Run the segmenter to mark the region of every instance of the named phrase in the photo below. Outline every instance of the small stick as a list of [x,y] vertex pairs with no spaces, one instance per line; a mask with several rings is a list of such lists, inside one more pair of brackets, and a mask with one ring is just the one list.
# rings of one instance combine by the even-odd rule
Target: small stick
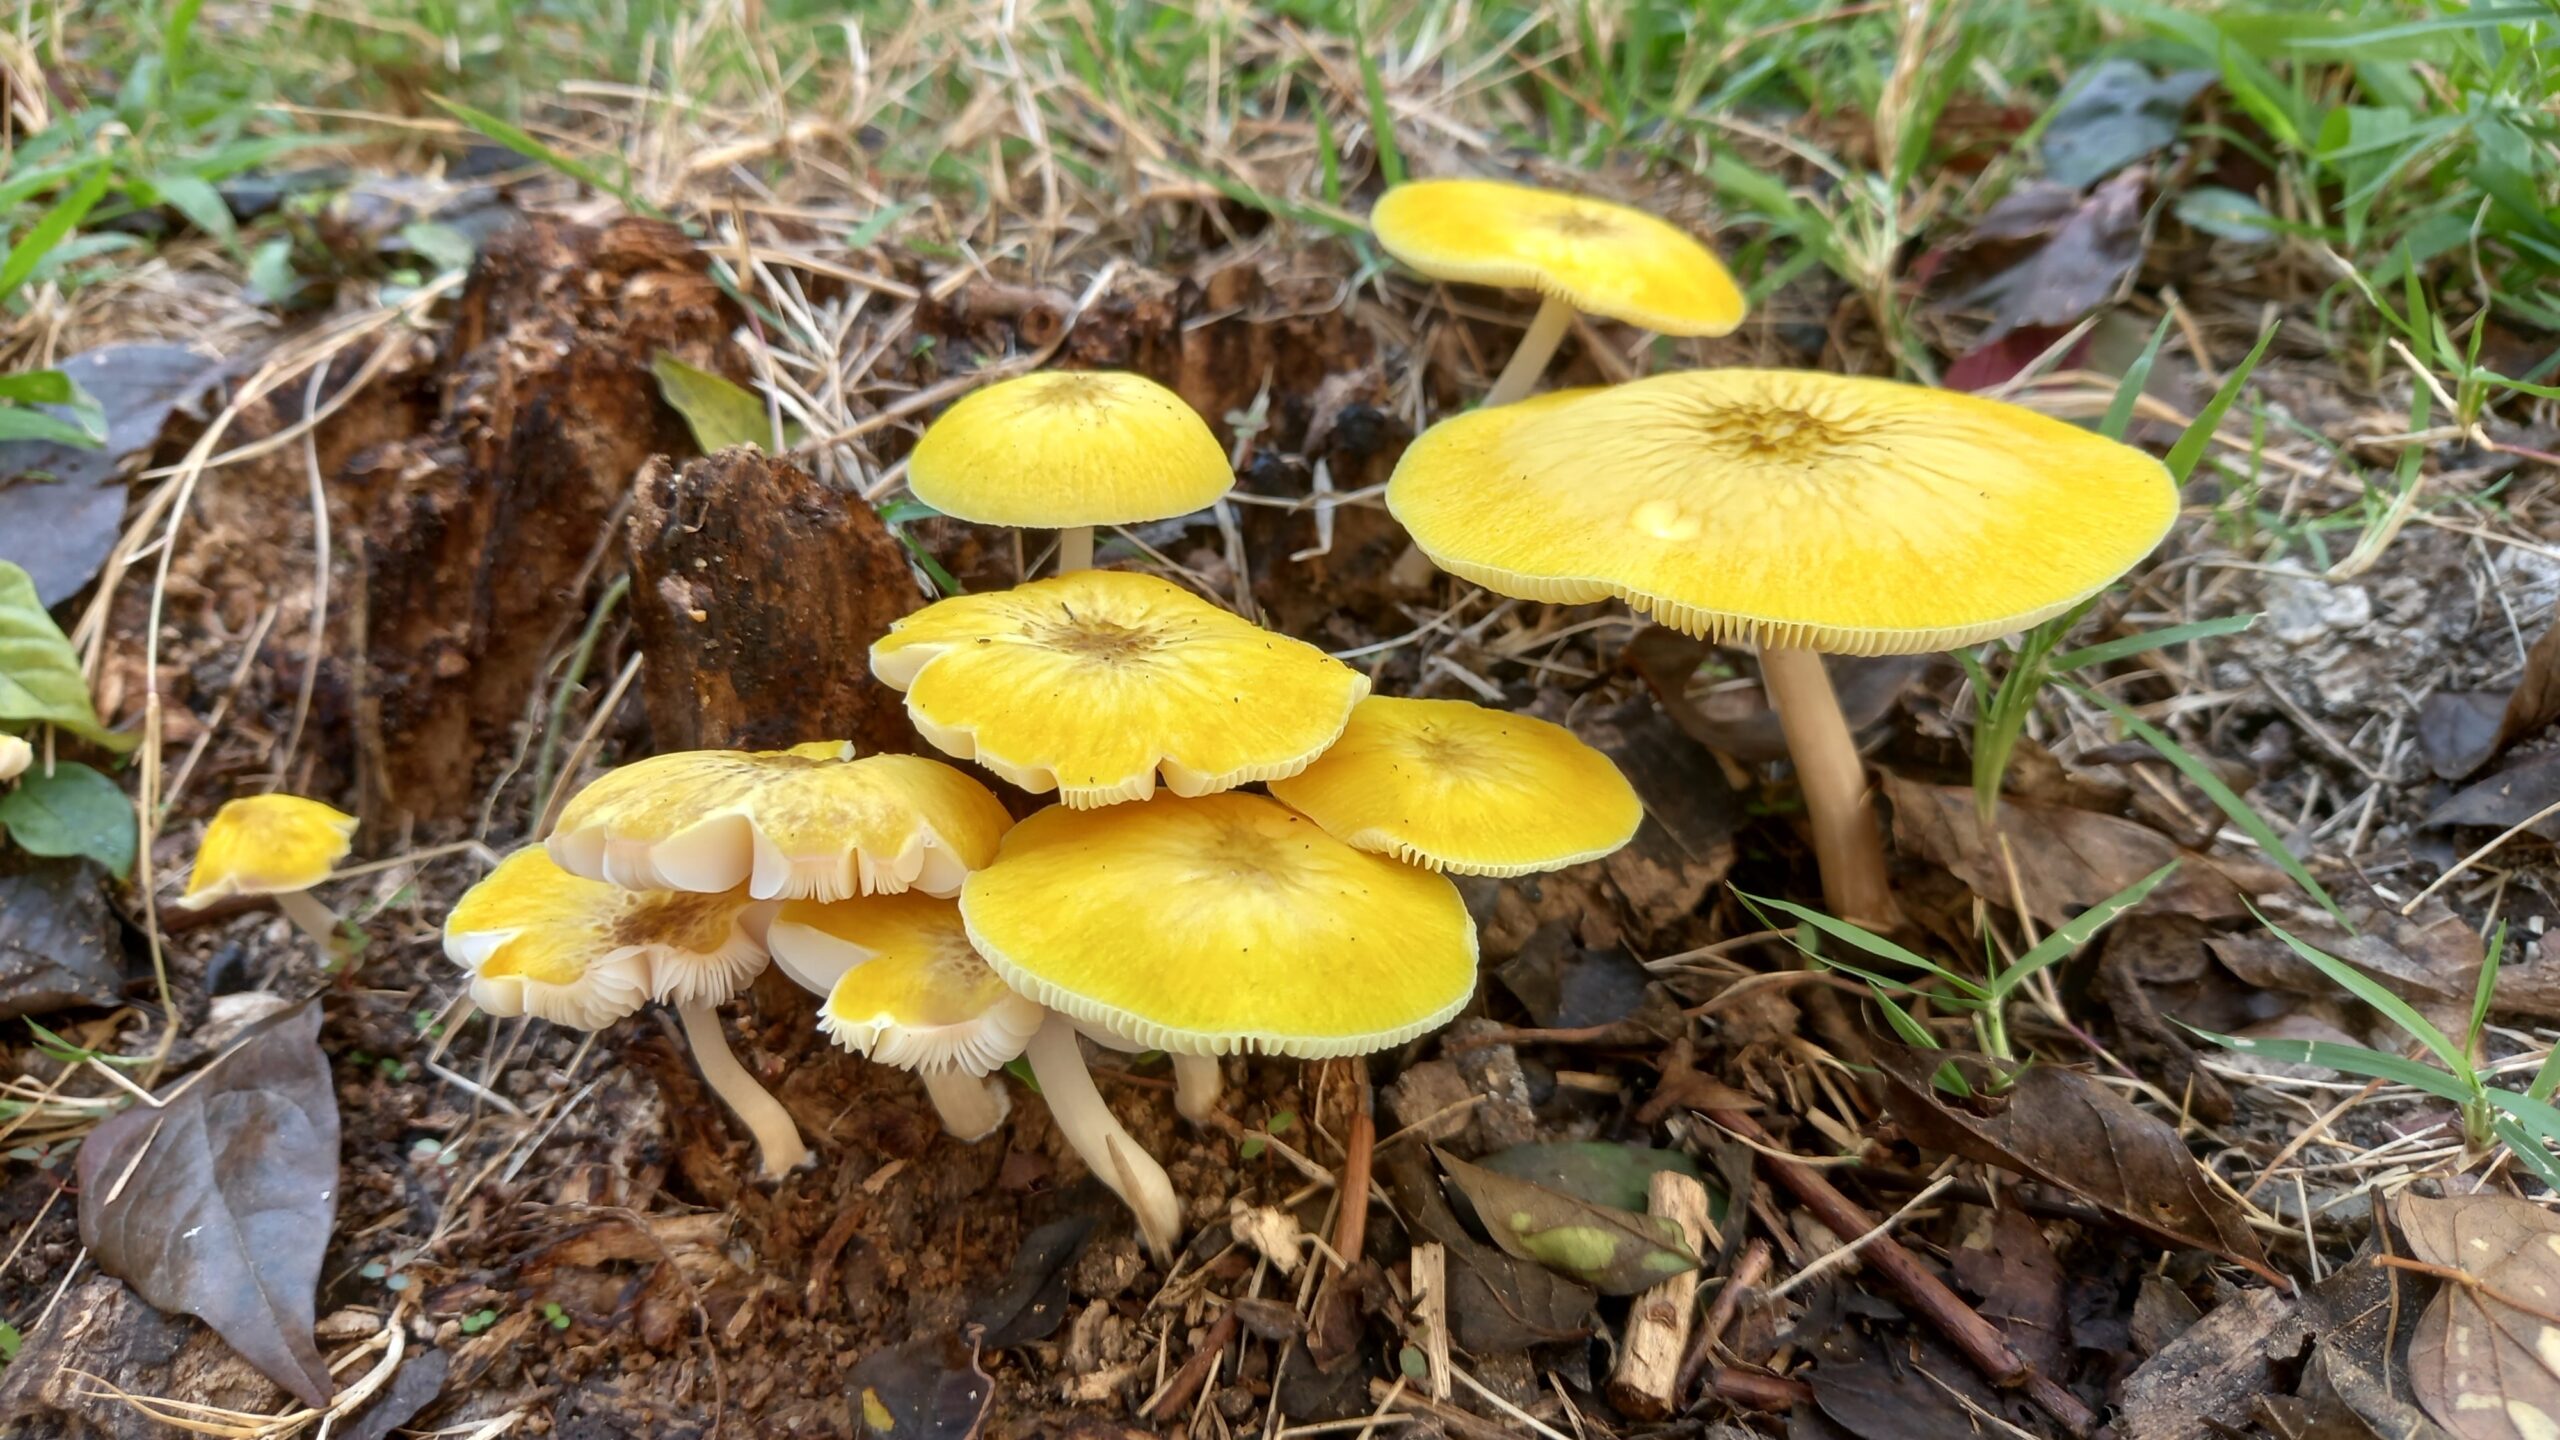
[[[1692,1330],[1699,1273],[1693,1269],[1668,1278],[1644,1291],[1632,1305],[1621,1342],[1618,1362],[1607,1387],[1608,1399],[1623,1413],[1642,1420],[1661,1420],[1677,1408],[1679,1370]],[[1709,1198],[1698,1179],[1667,1169],[1656,1173],[1649,1180],[1647,1213],[1674,1221],[1693,1253],[1702,1251],[1709,1220]]]
[[1427,1242],[1414,1245],[1409,1262],[1412,1299],[1412,1322],[1425,1356],[1430,1398],[1441,1402],[1450,1397],[1450,1341],[1445,1247],[1438,1242]]
[[1169,1380],[1143,1414],[1147,1420],[1160,1423],[1186,1408],[1203,1388],[1222,1356],[1226,1346],[1232,1343],[1241,1325],[1231,1306],[1210,1328],[1200,1347]]
[[1720,1397],[1734,1404],[1768,1412],[1783,1413],[1814,1399],[1810,1385],[1787,1378],[1731,1367],[1718,1367],[1711,1377],[1710,1388]]
[[[2001,1387],[2018,1387],[2074,1436],[2087,1436],[2095,1426],[2096,1416],[2063,1386],[2033,1370],[2009,1345],[2002,1334],[1899,1243],[1889,1237],[1872,1242],[1862,1253],[1867,1262],[1882,1275],[1981,1372]],[[1877,1228],[1877,1221],[1809,1166],[1775,1153],[1773,1139],[1745,1112],[1720,1108],[1707,1113],[1712,1120],[1752,1144],[1768,1173],[1836,1234],[1851,1241]]]
[[1742,1301],[1766,1277],[1774,1257],[1771,1245],[1764,1239],[1751,1240],[1700,1325],[1696,1329],[1688,1352],[1681,1362],[1674,1389],[1675,1400],[1693,1389],[1708,1359],[1739,1312]]

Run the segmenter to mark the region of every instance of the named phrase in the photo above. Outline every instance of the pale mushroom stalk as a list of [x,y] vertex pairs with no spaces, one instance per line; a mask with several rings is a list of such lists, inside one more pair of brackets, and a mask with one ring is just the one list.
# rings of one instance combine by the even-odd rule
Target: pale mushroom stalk
[[1805,798],[1826,904],[1836,915],[1870,929],[1889,930],[1901,924],[1901,913],[1890,889],[1887,861],[1863,763],[1820,654],[1809,650],[1772,647],[1760,651],[1764,688],[1777,713]]
[[1176,1086],[1176,1108],[1184,1118],[1195,1123],[1206,1123],[1220,1111],[1223,1094],[1223,1071],[1219,1057],[1212,1055],[1176,1054],[1171,1057]]
[[948,1134],[970,1144],[989,1136],[1006,1120],[1012,1107],[1002,1084],[992,1077],[975,1076],[955,1067],[919,1071],[919,1076]]
[[280,912],[300,930],[319,944],[325,954],[335,958],[343,952],[345,943],[339,932],[341,923],[334,909],[307,891],[289,891],[273,896]]
[[777,1179],[798,1168],[811,1157],[786,1109],[743,1068],[728,1044],[715,1005],[697,1001],[675,1007],[698,1068],[708,1086],[746,1126],[758,1145],[763,1178]]
[[1059,532],[1058,573],[1063,574],[1092,568],[1095,542],[1094,527],[1090,525],[1079,525],[1065,528]]
[[1487,406],[1499,406],[1525,398],[1536,385],[1572,323],[1576,312],[1567,301],[1552,296],[1544,298],[1531,322],[1483,403]]
[[1180,1202],[1164,1169],[1125,1129],[1104,1102],[1086,1066],[1075,1026],[1066,1016],[1052,1013],[1030,1039],[1025,1054],[1060,1132],[1099,1179],[1130,1205],[1148,1249],[1160,1263],[1170,1263],[1182,1227]]

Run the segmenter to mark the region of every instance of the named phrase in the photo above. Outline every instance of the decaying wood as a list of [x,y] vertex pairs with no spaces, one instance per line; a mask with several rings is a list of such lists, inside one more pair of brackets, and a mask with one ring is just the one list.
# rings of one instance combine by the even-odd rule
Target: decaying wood
[[812,740],[852,740],[864,754],[919,748],[899,695],[870,677],[868,650],[896,620],[924,603],[902,546],[861,499],[832,492],[799,467],[747,446],[682,464],[653,461],[639,479],[628,527],[634,625],[646,660],[642,689],[653,742],[660,751],[702,748],[772,749]]
[[[1693,1325],[1698,1272],[1691,1269],[1645,1290],[1632,1305],[1608,1395],[1613,1405],[1629,1415],[1645,1419],[1663,1419],[1676,1408],[1679,1369]],[[1652,1175],[1648,1190],[1648,1213],[1675,1221],[1693,1253],[1708,1254],[1709,1199],[1699,1179],[1667,1169]]]
[[1424,1352],[1428,1378],[1425,1387],[1430,1398],[1441,1402],[1450,1399],[1449,1295],[1447,1287],[1445,1246],[1437,1242],[1418,1242],[1410,1251],[1409,1266],[1412,1298],[1411,1329]]
[[709,276],[707,260],[673,225],[627,218],[599,228],[537,220],[494,241],[462,295],[441,363],[441,411],[425,434],[356,455],[339,481],[369,512],[361,594],[364,674],[360,704],[366,809],[434,821],[466,813],[478,802],[486,754],[509,751],[510,730],[523,722],[547,658],[588,611],[588,589],[618,566],[613,519],[641,466],[655,453],[690,454],[694,447],[680,417],[660,400],[649,366],[661,352],[707,370],[743,376],[744,366],[730,337],[738,312]]
[[190,1317],[161,1315],[117,1279],[94,1275],[69,1290],[46,1325],[33,1329],[27,1347],[0,1373],[0,1434],[20,1440],[154,1440],[175,1432],[101,1388],[90,1376],[106,1377],[133,1394],[181,1398],[190,1403],[266,1412],[286,1404],[282,1390],[233,1353],[211,1329]]

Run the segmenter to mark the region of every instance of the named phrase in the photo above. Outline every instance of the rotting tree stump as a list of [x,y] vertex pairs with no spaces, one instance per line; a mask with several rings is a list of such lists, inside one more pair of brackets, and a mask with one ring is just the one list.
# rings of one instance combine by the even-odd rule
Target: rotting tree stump
[[597,581],[619,570],[618,512],[639,469],[654,455],[695,452],[682,418],[660,400],[649,365],[660,352],[733,378],[746,372],[731,335],[739,314],[708,273],[708,260],[672,225],[627,218],[599,227],[536,220],[494,241],[465,288],[442,356],[440,409],[427,433],[356,455],[339,478],[366,510],[359,731],[367,818],[403,813],[429,823],[471,813],[485,781],[483,758],[512,752],[513,731],[527,720],[546,660],[586,616]]
[[869,669],[869,646],[924,602],[902,545],[861,498],[832,491],[793,463],[742,445],[677,466],[661,458],[642,472],[628,524],[634,626],[645,658],[641,686],[653,744],[660,751],[700,748],[774,749],[808,741],[850,739],[862,754],[920,749],[899,693],[875,682]]

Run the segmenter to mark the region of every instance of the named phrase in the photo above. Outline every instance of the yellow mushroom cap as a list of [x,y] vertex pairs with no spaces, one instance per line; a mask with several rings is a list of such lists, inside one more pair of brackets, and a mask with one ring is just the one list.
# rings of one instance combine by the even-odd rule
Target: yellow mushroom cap
[[1389,189],[1371,209],[1370,225],[1381,245],[1407,265],[1437,280],[1533,290],[1583,311],[1677,336],[1723,335],[1733,330],[1745,315],[1745,298],[1717,257],[1686,232],[1644,211],[1600,200],[1529,186],[1475,178],[1412,181]]
[[947,598],[897,622],[871,653],[874,676],[908,693],[907,708],[920,733],[944,752],[979,763],[1028,792],[1057,791],[1066,805],[1082,808],[1146,799],[1159,774],[1176,795],[1194,796],[1294,774],[1336,739],[1368,686],[1366,676],[1303,642],[1266,630],[1155,576],[1127,572],[1080,571],[1003,591]]
[[2104,588],[2157,546],[2176,514],[2179,496],[2163,465],[2145,453],[2016,405],[1890,381],[1806,372],[1726,369],[1667,374],[1608,388],[1568,391],[1465,414],[1433,426],[1404,452],[1387,489],[1388,508],[1439,567],[1511,596],[1568,604],[1619,597],[1668,626],[1702,637],[1854,655],[1917,653],[1951,649],[2035,625]]
[[1234,484],[1228,457],[1204,419],[1171,390],[1141,376],[1122,372],[1046,371],[985,386],[954,404],[928,427],[911,454],[906,478],[915,497],[942,513],[977,523],[1046,528],[1130,524],[1188,514],[1215,504]]
[[819,1027],[841,1046],[892,1067],[922,1072],[955,1071],[982,1077],[1020,1055],[1046,1014],[1039,1005],[1008,988],[971,946],[955,902],[908,894],[833,903],[791,902],[775,922],[809,935],[822,935],[843,953],[861,957],[835,979],[820,1010]]
[[651,757],[603,775],[569,803],[548,845],[555,860],[571,873],[631,888],[724,892],[745,884],[752,898],[840,898],[915,888],[946,896],[956,893],[963,873],[988,862],[1011,817],[987,787],[941,761],[900,754],[853,758],[850,744],[823,741],[774,752],[690,751]]
[[281,793],[233,799],[220,807],[199,844],[181,906],[195,909],[230,896],[283,894],[305,890],[325,880],[349,851],[358,819],[319,802]]
[[1601,857],[1628,843],[1643,818],[1637,794],[1612,761],[1560,725],[1463,701],[1372,696],[1358,705],[1341,739],[1299,775],[1271,783],[1271,794],[1355,848],[1393,855],[1412,865],[1464,874],[1507,876],[1556,869]]
[[581,1029],[600,1029],[653,998],[680,1004],[723,1002],[755,977],[767,961],[748,924],[754,903],[740,890],[722,894],[628,890],[561,870],[540,846],[528,846],[511,854],[458,901],[446,918],[443,944],[449,957],[473,973],[472,1002],[495,1016],[528,1015]]
[[1052,806],[1025,820],[1007,837],[995,865],[971,875],[959,903],[972,943],[1011,987],[1048,1007],[1151,1048],[1189,1054],[1260,1052],[1312,1058],[1372,1052],[1428,1032],[1455,1016],[1475,988],[1477,951],[1474,922],[1448,878],[1349,847],[1292,810],[1259,795],[1232,793],[1081,811]]

